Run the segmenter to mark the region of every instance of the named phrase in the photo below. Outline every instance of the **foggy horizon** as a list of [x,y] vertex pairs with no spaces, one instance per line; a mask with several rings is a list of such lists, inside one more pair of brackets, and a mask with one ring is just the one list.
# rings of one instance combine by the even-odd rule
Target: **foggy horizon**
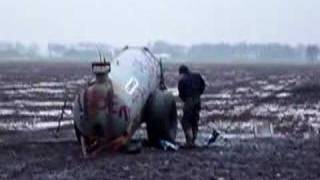
[[1,24],[0,33],[0,41],[35,43],[43,46],[50,42],[57,43],[99,42],[116,46],[133,45],[143,45],[160,40],[175,44],[188,45],[206,43],[228,43],[232,44],[241,43],[277,43],[294,45],[305,44],[320,44],[320,26],[316,26],[320,19],[320,13],[318,9],[320,2],[315,0],[300,1],[296,0],[289,0],[279,1],[275,0],[265,1],[259,1],[249,0],[245,2],[238,0],[219,1],[215,0],[204,0],[196,2],[189,0],[184,1],[180,0],[172,2],[168,0],[152,2],[145,0],[138,1],[126,0],[107,2],[99,0],[89,1],[80,0],[58,1],[43,1],[35,2],[30,0],[12,1],[0,0],[0,20]]

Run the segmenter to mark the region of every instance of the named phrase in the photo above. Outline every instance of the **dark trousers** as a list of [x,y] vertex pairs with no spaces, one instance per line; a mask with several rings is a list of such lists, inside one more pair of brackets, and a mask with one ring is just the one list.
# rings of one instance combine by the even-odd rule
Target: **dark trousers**
[[190,97],[192,98],[187,98],[185,102],[184,103],[183,112],[183,116],[181,122],[185,135],[187,143],[187,144],[191,145],[194,144],[197,137],[199,120],[199,113],[201,109],[201,102],[200,97]]

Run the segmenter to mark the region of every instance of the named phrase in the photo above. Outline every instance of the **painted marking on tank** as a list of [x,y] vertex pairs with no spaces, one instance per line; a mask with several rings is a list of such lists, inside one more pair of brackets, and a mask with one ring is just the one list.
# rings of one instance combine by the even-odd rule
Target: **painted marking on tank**
[[129,121],[130,117],[130,108],[128,106],[124,105],[120,105],[120,103],[116,97],[114,97],[113,100],[113,102],[111,106],[111,114],[114,115],[118,115],[119,118],[123,118],[124,120]]
[[131,77],[127,84],[126,83],[125,88],[128,94],[132,95],[133,93],[139,85],[138,81],[135,77]]
[[130,112],[129,114],[129,108],[126,106],[121,106],[119,110],[119,117],[122,118],[123,118],[127,121],[128,121],[130,117],[129,116]]

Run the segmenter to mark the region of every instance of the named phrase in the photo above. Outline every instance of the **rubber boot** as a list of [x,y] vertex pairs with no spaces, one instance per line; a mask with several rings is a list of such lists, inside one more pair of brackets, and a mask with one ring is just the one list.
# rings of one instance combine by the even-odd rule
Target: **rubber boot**
[[191,128],[189,129],[187,129],[185,133],[186,139],[186,146],[187,148],[191,148],[194,147],[193,138],[194,140],[193,132]]
[[195,145],[195,142],[197,138],[198,131],[198,127],[193,127],[192,130],[193,134],[192,141],[193,145]]

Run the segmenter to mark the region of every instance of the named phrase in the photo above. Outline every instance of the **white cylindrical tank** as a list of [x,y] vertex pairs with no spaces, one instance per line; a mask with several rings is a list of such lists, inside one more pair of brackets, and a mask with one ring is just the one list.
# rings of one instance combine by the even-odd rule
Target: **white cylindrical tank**
[[[133,134],[136,129],[140,124],[140,116],[149,96],[159,88],[160,80],[160,69],[159,62],[146,48],[125,48],[116,56],[112,60],[110,65],[111,69],[110,73],[108,75],[108,80],[104,83],[100,83],[95,81],[81,92],[75,101],[73,108],[73,112],[76,131],[86,137],[91,137],[96,135],[103,136],[107,139],[111,140],[124,134],[125,133]],[[96,66],[94,71],[104,71],[103,66]],[[111,98],[108,95],[110,86],[113,92]]]
[[155,57],[145,48],[126,48],[121,52],[112,60],[111,65],[111,71],[109,75],[110,79],[112,82],[114,94],[114,106],[112,111],[113,115],[118,117],[114,119],[126,121],[127,124],[133,121],[139,117],[140,113],[150,94],[156,90],[159,86],[160,78],[160,68],[159,63]]
[[73,108],[74,122],[76,134],[81,143],[94,146],[97,140],[103,139],[102,143],[108,142],[115,148],[124,144],[134,133],[141,123],[142,118],[146,122],[148,138],[151,143],[157,143],[161,140],[175,141],[177,125],[177,115],[175,99],[169,91],[163,91],[165,88],[161,71],[161,63],[145,48],[125,48],[116,56],[111,61],[111,63],[105,62],[93,63],[92,68],[97,78],[89,84],[77,97],[74,103]]

